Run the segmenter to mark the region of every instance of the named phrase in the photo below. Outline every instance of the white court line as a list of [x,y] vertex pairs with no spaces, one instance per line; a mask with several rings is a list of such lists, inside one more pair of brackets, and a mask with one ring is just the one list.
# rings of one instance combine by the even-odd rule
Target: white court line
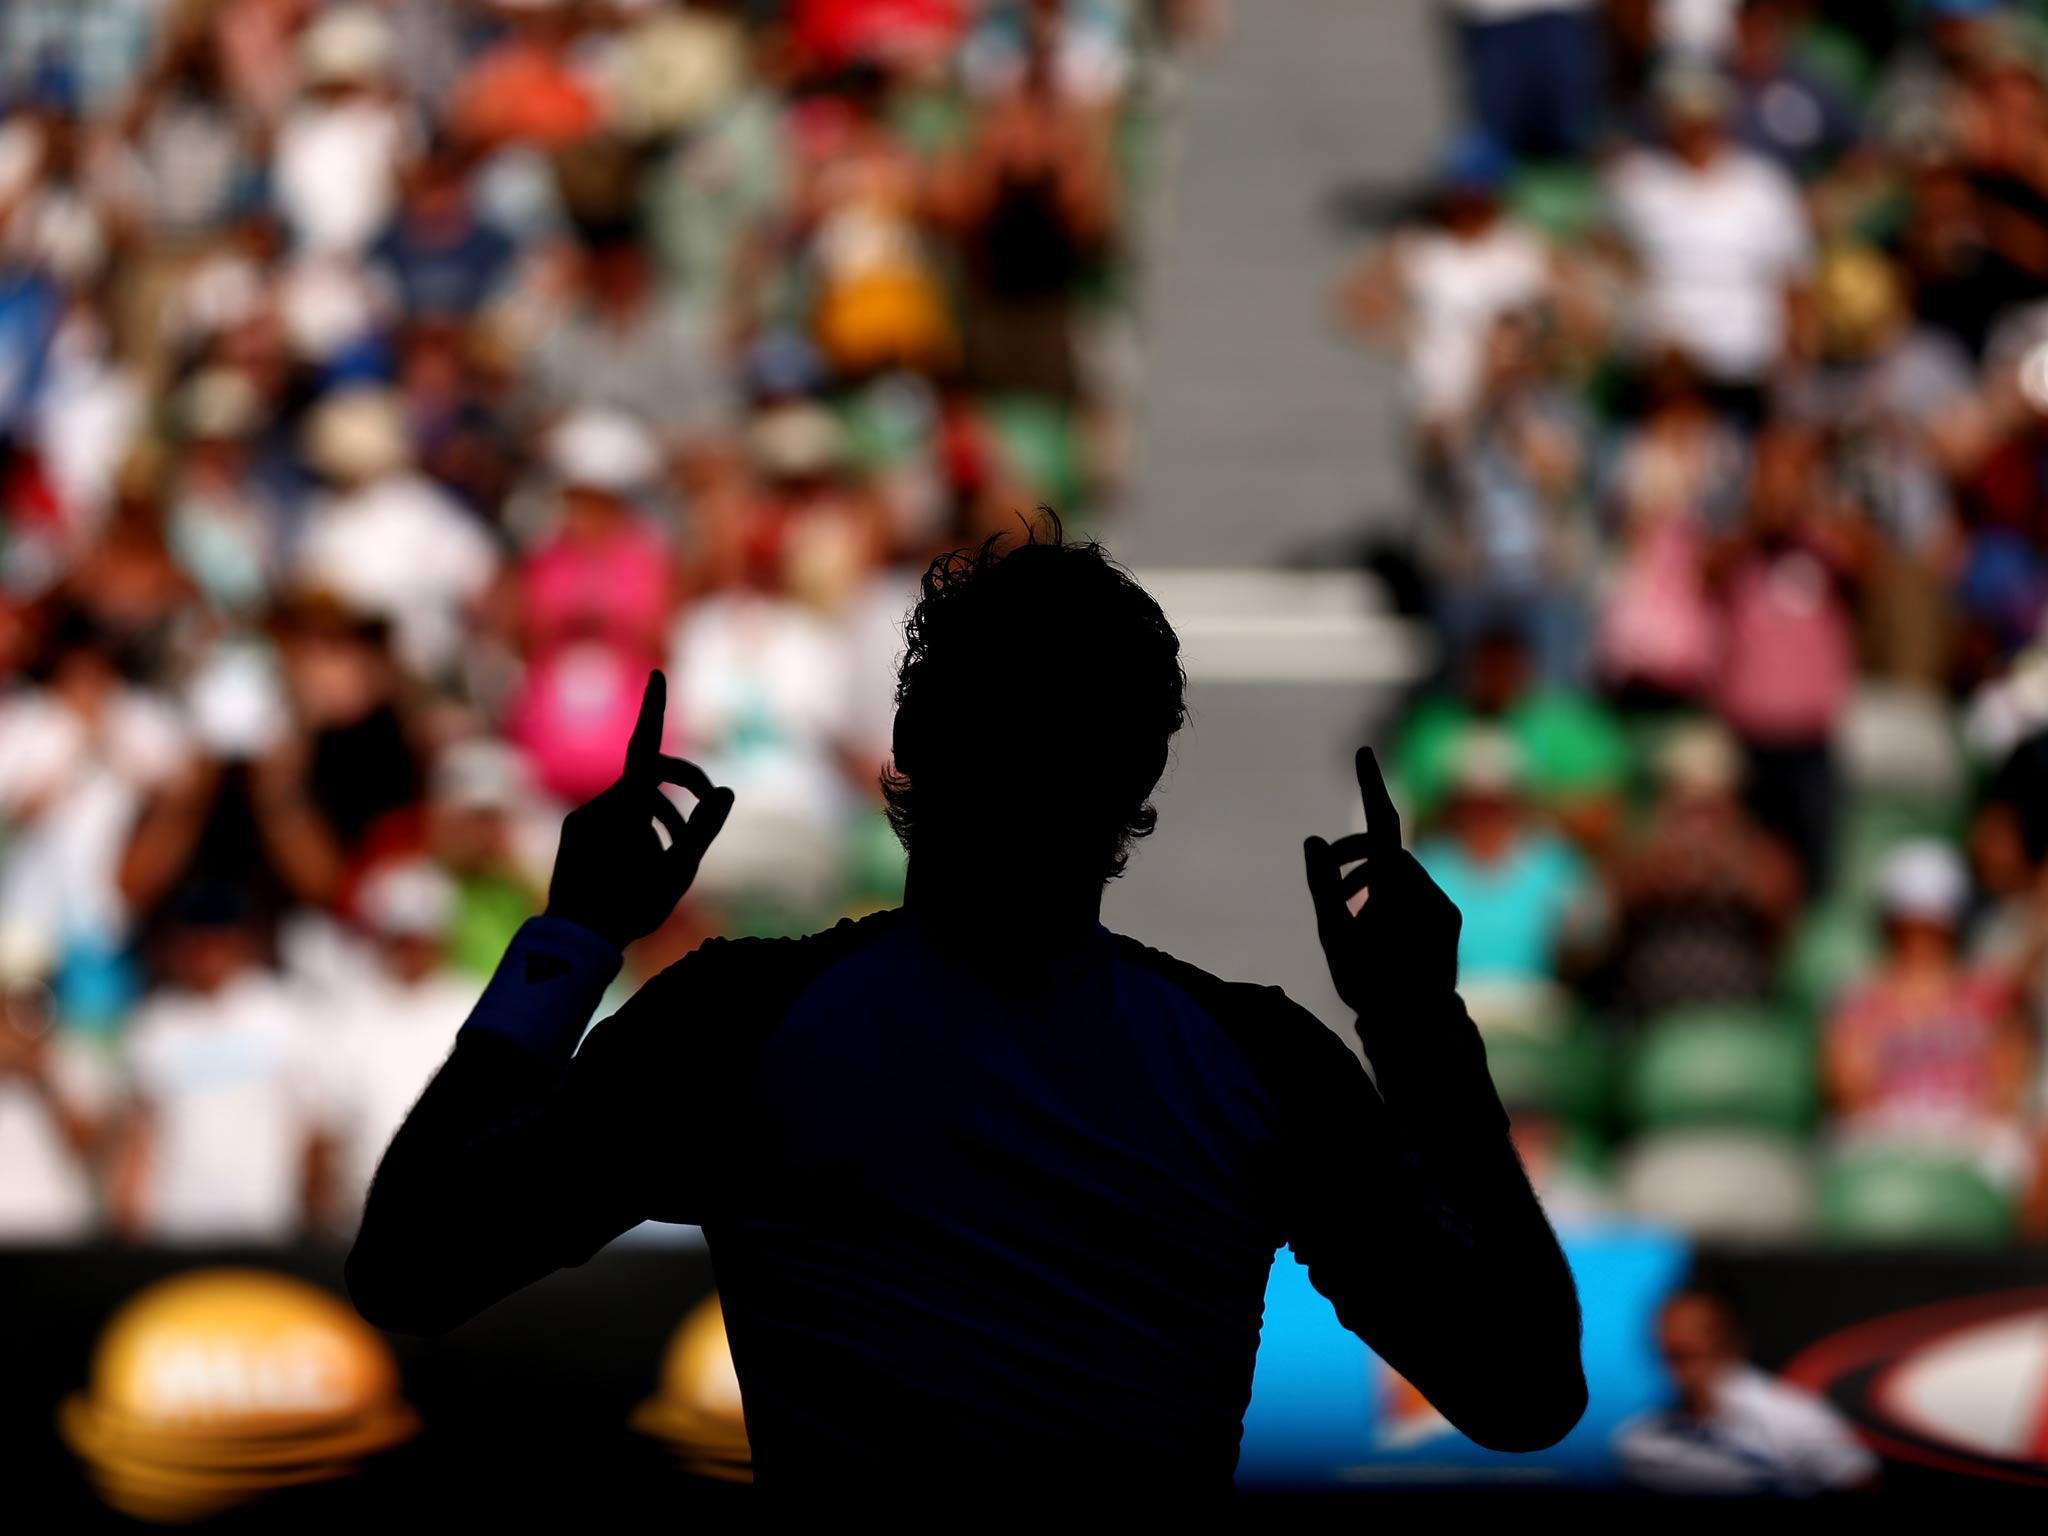
[[1364,573],[1336,571],[1293,572],[1257,569],[1153,568],[1134,572],[1161,605],[1182,641],[1184,663],[1191,681],[1393,685],[1410,681],[1427,669],[1435,646],[1427,628],[1391,613],[1377,583]]

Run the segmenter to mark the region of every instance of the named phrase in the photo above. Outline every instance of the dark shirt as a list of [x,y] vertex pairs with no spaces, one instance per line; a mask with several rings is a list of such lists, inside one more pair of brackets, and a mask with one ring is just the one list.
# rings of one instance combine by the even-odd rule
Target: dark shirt
[[1425,1131],[1390,1112],[1350,1049],[1276,988],[1231,984],[1101,927],[1018,978],[963,960],[916,914],[895,910],[798,940],[712,940],[652,981],[568,1058],[568,1047],[618,961],[593,934],[545,917],[523,929],[453,1053],[386,1155],[348,1271],[352,1293],[371,1320],[412,1332],[445,1328],[556,1266],[578,1263],[640,1219],[702,1223],[712,1254],[762,1486],[1015,1475],[1030,1467],[1036,1488],[1102,1479],[1208,1493],[1228,1488],[1250,1389],[1268,1269],[1278,1245],[1289,1242],[1345,1322],[1483,1438],[1553,1440],[1577,1415],[1577,1316],[1568,1273],[1514,1156],[1473,1028],[1458,1007],[1434,1024]]
[[372,259],[386,266],[398,288],[404,309],[412,317],[464,317],[479,309],[501,283],[517,252],[510,238],[485,222],[470,222],[451,235],[425,232],[402,220],[390,227],[372,248]]

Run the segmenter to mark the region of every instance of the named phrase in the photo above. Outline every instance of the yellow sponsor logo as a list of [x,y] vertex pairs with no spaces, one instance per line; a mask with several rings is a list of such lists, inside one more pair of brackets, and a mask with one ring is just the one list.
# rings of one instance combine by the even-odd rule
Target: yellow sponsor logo
[[409,1437],[418,1418],[401,1399],[397,1366],[385,1341],[336,1296],[298,1279],[255,1269],[207,1269],[176,1276],[136,1294],[107,1324],[97,1343],[87,1389],[68,1397],[59,1409],[60,1428],[107,1503],[139,1518],[169,1523],[203,1518],[277,1488],[343,1477],[367,1456]]
[[641,1404],[630,1419],[633,1428],[669,1446],[686,1472],[739,1483],[752,1481],[752,1466],[738,1378],[732,1359],[718,1297],[714,1294],[694,1308],[677,1328],[667,1348],[656,1395]]

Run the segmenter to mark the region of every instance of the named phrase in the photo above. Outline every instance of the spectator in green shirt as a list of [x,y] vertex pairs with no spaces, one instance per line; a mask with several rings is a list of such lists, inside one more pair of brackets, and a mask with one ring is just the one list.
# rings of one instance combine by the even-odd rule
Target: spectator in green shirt
[[1534,682],[1525,645],[1515,630],[1499,629],[1482,634],[1472,650],[1459,693],[1425,697],[1410,715],[1397,742],[1396,763],[1410,813],[1420,821],[1432,820],[1445,804],[1458,745],[1475,722],[1497,724],[1514,743],[1530,795],[1583,847],[1596,852],[1607,848],[1621,827],[1623,800],[1633,769],[1631,744],[1614,715],[1594,698]]

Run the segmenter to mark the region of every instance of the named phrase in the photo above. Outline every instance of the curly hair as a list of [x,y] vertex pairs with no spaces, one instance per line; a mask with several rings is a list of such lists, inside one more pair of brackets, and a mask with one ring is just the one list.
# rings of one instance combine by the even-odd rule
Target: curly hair
[[1006,532],[935,559],[922,578],[919,600],[905,623],[906,648],[898,674],[894,761],[880,775],[889,818],[906,851],[931,834],[945,840],[979,835],[1005,807],[1009,824],[1028,826],[1034,857],[1082,862],[1105,881],[1124,872],[1131,843],[1154,830],[1158,815],[1147,799],[1164,771],[1169,741],[1186,720],[1186,679],[1177,636],[1156,601],[1095,541],[1069,542],[1057,513],[1041,506],[1037,523],[1025,522],[1022,542]]

